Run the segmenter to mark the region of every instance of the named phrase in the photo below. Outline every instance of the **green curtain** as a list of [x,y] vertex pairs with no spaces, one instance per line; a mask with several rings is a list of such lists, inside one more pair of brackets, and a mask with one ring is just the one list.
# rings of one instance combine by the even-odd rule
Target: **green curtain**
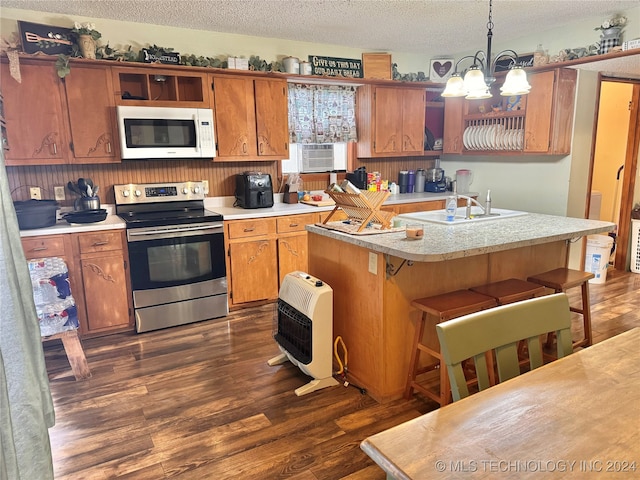
[[1,303],[0,328],[0,479],[23,480],[44,480],[53,479],[53,469],[48,429],[54,425],[55,417],[45,364],[40,332],[34,303],[30,278],[25,257],[21,246],[18,223],[10,193],[2,148],[0,148],[0,296]]

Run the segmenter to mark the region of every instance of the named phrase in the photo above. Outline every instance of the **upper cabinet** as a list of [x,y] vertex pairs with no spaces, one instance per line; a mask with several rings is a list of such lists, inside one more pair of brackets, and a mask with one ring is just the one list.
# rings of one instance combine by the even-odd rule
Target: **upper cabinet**
[[445,108],[444,153],[481,155],[489,152],[493,155],[539,154],[557,155],[565,155],[570,153],[577,71],[573,69],[555,69],[529,74],[528,78],[532,88],[527,96],[500,97],[495,86],[493,98],[482,100],[467,100],[460,98],[447,98]]
[[70,153],[68,126],[66,111],[64,86],[51,62],[29,62],[21,59],[20,71],[21,75],[21,83],[17,82],[10,74],[8,63],[3,62],[0,66],[0,87],[3,93],[6,125],[6,140],[8,148],[5,152],[6,165],[28,165],[61,164],[69,163]]
[[224,75],[211,75],[211,82],[213,90],[213,106],[216,125],[217,151],[216,161],[225,160],[281,160],[289,157],[288,144],[288,124],[287,85],[286,80]]
[[426,91],[425,88],[370,85],[358,86],[356,108],[358,135],[357,156],[363,158],[405,156],[413,156],[424,155]]
[[144,67],[112,67],[115,99],[115,105],[173,107],[202,108],[209,108],[210,102],[207,78],[207,73],[197,72],[188,69],[182,72],[175,69],[160,68],[156,65],[151,65]]
[[72,68],[71,73],[64,79],[70,127],[74,163],[107,163],[120,162],[118,145],[115,127],[116,123],[113,96],[107,93],[113,91],[111,75],[109,69],[93,66],[83,66],[77,65]]
[[36,59],[20,59],[21,84],[10,76],[8,63],[2,63],[0,80],[5,102],[6,136],[8,148],[5,152],[6,164],[13,166],[34,165],[107,163],[120,161],[115,134],[115,114],[113,106],[110,68],[74,63],[69,74],[62,80],[58,77],[53,62]]

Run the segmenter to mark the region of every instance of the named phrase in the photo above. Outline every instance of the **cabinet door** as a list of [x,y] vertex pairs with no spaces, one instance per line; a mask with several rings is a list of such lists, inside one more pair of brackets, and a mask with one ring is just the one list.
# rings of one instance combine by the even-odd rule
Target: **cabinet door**
[[82,256],[80,261],[86,302],[88,334],[109,330],[130,328],[131,324],[131,318],[128,299],[127,274],[122,251],[113,251]]
[[425,91],[417,89],[402,89],[401,93],[402,109],[402,137],[401,148],[403,153],[409,155],[422,155],[424,151],[425,123]]
[[260,240],[229,244],[229,262],[231,273],[231,299],[233,304],[239,304],[254,301],[272,299],[276,299],[278,295],[277,255],[276,240],[271,239]]
[[463,145],[463,137],[464,127],[463,114],[464,98],[461,97],[457,98],[447,98],[445,101],[444,124],[443,145],[443,153],[452,153],[457,154],[462,153]]
[[524,148],[525,152],[535,152],[546,153],[550,150],[551,129],[551,125],[553,121],[552,114],[555,73],[553,70],[529,75],[528,79],[531,86],[531,91],[528,95],[525,117],[525,133],[524,137],[525,141]]
[[103,163],[120,162],[116,138],[115,108],[113,104],[113,91],[111,73],[109,68],[74,65],[70,73],[65,79],[65,85],[73,149],[74,163]]
[[256,121],[254,94],[254,82],[252,78],[225,77],[214,76],[212,81],[214,94],[214,104],[218,157],[220,159],[245,160],[255,160],[257,156]]
[[277,159],[284,159],[289,157],[288,144],[288,115],[287,84],[285,80],[254,79],[257,141],[257,151],[259,157],[273,157]]
[[299,271],[308,272],[308,258],[307,233],[305,232],[300,234],[278,238],[278,261],[279,285],[281,285],[286,274],[295,271]]
[[[400,153],[402,150],[402,125],[403,121],[402,102],[402,95],[400,89],[389,87],[377,87],[375,91],[374,142],[374,152],[380,154]],[[420,114],[424,117],[424,111]]]
[[22,82],[18,83],[10,76],[9,65],[5,63],[0,64],[0,87],[3,93],[7,141],[9,149],[5,151],[6,165],[42,165],[67,163],[69,158],[69,139],[64,109],[64,88],[52,63],[34,64],[23,62],[20,67]]

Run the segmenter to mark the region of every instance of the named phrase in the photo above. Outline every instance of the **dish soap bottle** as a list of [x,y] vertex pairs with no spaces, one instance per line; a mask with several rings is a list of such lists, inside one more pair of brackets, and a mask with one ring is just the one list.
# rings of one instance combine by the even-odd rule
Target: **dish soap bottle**
[[453,223],[457,209],[457,197],[455,196],[450,196],[447,198],[446,209],[446,220]]

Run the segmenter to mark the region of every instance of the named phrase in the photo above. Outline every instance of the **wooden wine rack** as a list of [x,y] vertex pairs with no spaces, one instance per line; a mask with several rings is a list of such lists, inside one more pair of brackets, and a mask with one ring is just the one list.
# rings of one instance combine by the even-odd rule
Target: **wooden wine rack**
[[362,191],[357,194],[329,191],[327,189],[326,193],[334,200],[336,205],[334,209],[323,222],[325,224],[330,221],[337,210],[342,209],[349,219],[361,223],[357,230],[359,233],[371,222],[380,224],[380,229],[388,229],[391,225],[391,220],[395,214],[391,212],[380,211],[380,207],[391,193],[387,191]]

